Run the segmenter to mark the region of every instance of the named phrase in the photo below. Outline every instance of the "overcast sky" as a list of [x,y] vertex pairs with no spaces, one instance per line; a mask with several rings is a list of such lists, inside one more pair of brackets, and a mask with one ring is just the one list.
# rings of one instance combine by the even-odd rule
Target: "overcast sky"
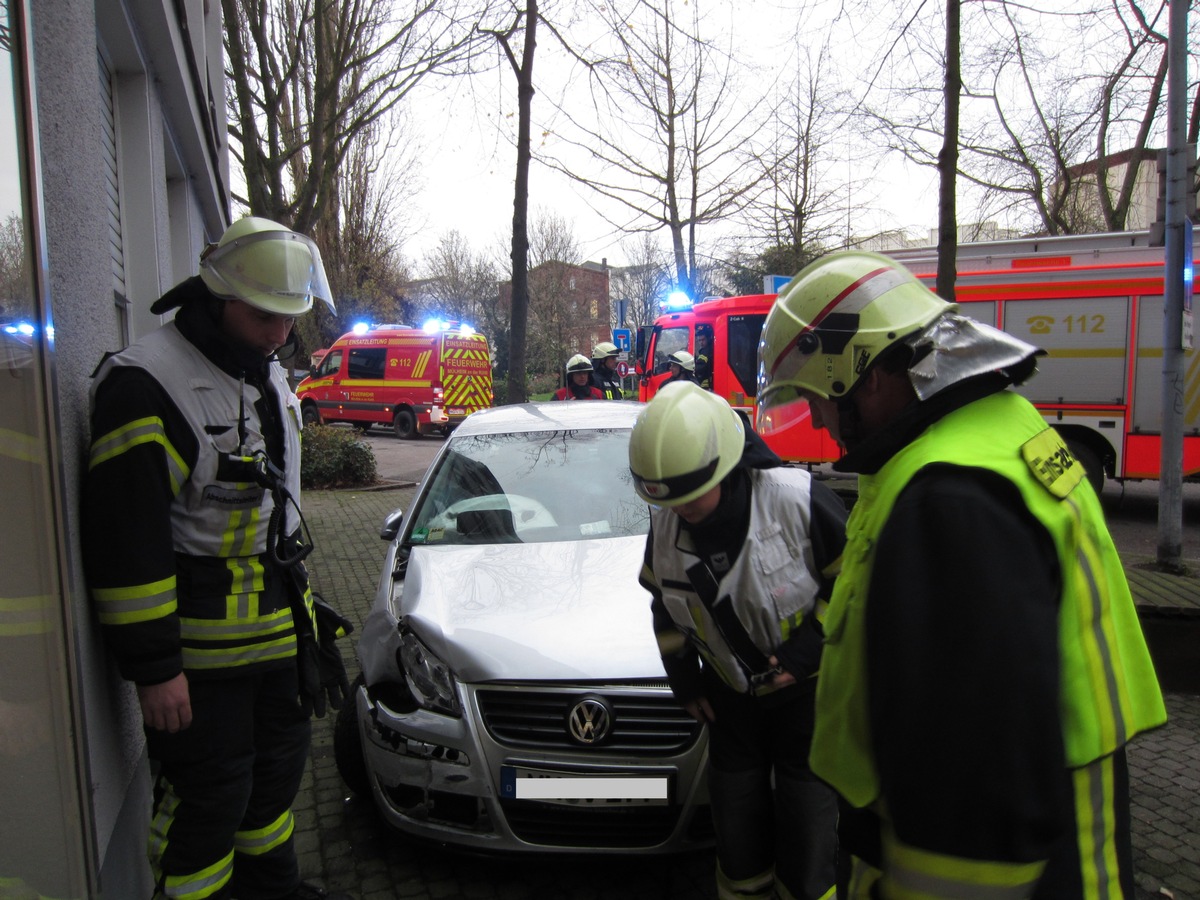
[[[419,165],[423,187],[412,206],[417,233],[405,246],[405,255],[418,262],[448,229],[458,229],[477,251],[505,248],[512,218],[515,152],[510,135],[516,131],[516,111],[512,72],[507,67],[477,78],[473,90],[446,82],[435,98],[425,98],[413,111],[417,137],[423,149]],[[728,36],[739,53],[752,61],[757,70],[747,76],[747,90],[759,90],[779,75],[775,61],[793,59],[792,34],[799,26],[799,8],[805,5],[804,30],[815,45],[827,31],[820,18],[823,10],[841,7],[841,3],[770,0],[727,0],[707,5],[714,36]],[[621,245],[629,237],[618,234],[588,206],[596,196],[535,160],[530,175],[530,213],[548,209],[571,221],[585,258],[621,266],[626,260]],[[896,162],[879,171],[881,190],[875,204],[881,208],[870,223],[860,221],[853,226],[858,230],[907,227],[922,233],[936,223],[936,180],[933,173]],[[534,99],[535,136],[554,126],[553,97],[572,71],[552,38],[543,33],[539,40],[534,70],[538,91]],[[658,233],[663,247],[670,246],[665,231]],[[714,236],[701,230],[701,242]],[[579,78],[568,85],[584,88]]]

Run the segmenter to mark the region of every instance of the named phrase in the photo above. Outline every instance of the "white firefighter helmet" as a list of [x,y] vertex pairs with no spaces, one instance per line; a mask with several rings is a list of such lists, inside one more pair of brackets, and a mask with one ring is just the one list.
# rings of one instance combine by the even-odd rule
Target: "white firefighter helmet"
[[629,459],[636,492],[646,502],[661,506],[678,506],[697,498],[719,484],[740,461],[745,447],[745,432],[742,418],[724,399],[689,381],[666,384],[648,404],[635,422],[629,442]]
[[250,216],[237,221],[226,230],[216,245],[210,245],[201,256],[200,275],[207,287],[217,296],[239,299],[265,312],[285,316],[296,316],[310,311],[314,297],[326,302],[331,312],[336,312],[319,250],[311,239],[265,218]]
[[592,360],[599,360],[618,356],[620,352],[619,348],[613,343],[604,341],[596,344],[592,351]]
[[568,374],[574,374],[582,372],[589,372],[593,371],[591,362],[585,355],[576,353],[567,361],[565,369]]
[[694,372],[695,368],[695,360],[692,354],[683,350],[674,352],[667,358],[670,362],[680,366],[683,369],[689,372]]
[[826,399],[839,399],[851,393],[882,353],[958,307],[933,294],[897,261],[882,255],[863,251],[834,252],[810,264],[791,280],[777,298],[763,326],[760,345],[757,399],[760,423],[770,419],[771,410],[793,403],[805,392]]

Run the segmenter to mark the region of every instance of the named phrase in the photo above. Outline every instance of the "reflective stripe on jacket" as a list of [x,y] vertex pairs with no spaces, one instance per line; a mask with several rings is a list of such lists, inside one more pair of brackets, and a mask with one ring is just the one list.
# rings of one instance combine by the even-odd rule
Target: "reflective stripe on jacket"
[[817,717],[811,760],[813,770],[858,808],[879,799],[879,780],[871,755],[865,664],[865,617],[873,549],[895,501],[911,478],[925,466],[938,462],[987,468],[1014,482],[1031,513],[1042,522],[1055,543],[1063,584],[1059,622],[1062,728],[1068,766],[1084,766],[1121,748],[1134,734],[1165,722],[1165,709],[1119,557],[1106,529],[1098,498],[1055,430],[1048,428],[1036,409],[1019,395],[1004,390],[949,413],[891,459],[874,475],[859,475],[859,498],[850,516],[843,566],[825,621],[826,643],[818,682]]
[[[706,604],[689,579],[688,570],[703,564],[688,533],[681,528],[681,519],[666,508],[652,508],[653,532],[653,575],[662,591],[662,603],[677,628],[684,633],[727,684],[738,692],[751,692],[750,676],[763,670],[748,660],[740,658],[733,648],[747,637],[764,658],[770,656],[814,608],[820,584],[808,535],[811,475],[796,468],[749,469],[752,486],[750,522],[746,542],[734,563],[716,585],[714,606]],[[735,616],[716,616],[715,608],[726,604]],[[741,634],[733,635],[723,632],[718,617],[727,629],[740,626]]]
[[[185,671],[211,671],[268,663],[296,655],[295,631],[287,598],[296,587],[280,583],[287,576],[268,561],[268,526],[275,504],[272,492],[254,479],[254,464],[241,462],[267,451],[265,432],[256,403],[264,402],[260,388],[224,372],[181,334],[173,321],[103,363],[96,376],[93,393],[117,367],[139,368],[158,383],[186,421],[200,449],[191,466],[176,449],[162,417],[136,418],[106,433],[93,436],[88,476],[105,477],[105,462],[119,462],[123,454],[148,443],[157,449],[169,476],[173,498],[170,508],[171,540],[175,554],[174,575],[147,583],[111,583],[91,588],[101,623],[107,627],[160,626],[157,634],[176,633]],[[283,468],[285,488],[299,499],[300,410],[279,365],[270,364],[268,401],[276,404],[275,416],[281,424],[284,459],[272,461]],[[299,527],[298,512],[289,506],[278,530],[286,536]],[[243,419],[244,441],[239,434],[238,420]]]

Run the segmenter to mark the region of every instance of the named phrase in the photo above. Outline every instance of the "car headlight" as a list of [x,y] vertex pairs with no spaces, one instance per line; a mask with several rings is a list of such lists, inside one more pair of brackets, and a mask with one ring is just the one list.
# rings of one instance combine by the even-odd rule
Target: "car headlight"
[[401,644],[398,655],[411,692],[423,707],[455,716],[461,716],[461,708],[458,700],[455,677],[451,669],[435,655],[410,631],[401,635]]

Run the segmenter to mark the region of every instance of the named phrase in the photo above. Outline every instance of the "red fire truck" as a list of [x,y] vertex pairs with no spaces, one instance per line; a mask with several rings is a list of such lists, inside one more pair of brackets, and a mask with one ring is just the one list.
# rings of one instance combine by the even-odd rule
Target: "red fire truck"
[[439,326],[428,330],[401,325],[379,325],[367,330],[344,334],[324,353],[316,370],[296,387],[305,424],[344,422],[364,427],[374,424],[390,424],[399,438],[411,438],[436,431],[446,435],[471,412],[492,405],[492,370],[487,338],[469,329]]
[[[956,298],[963,313],[1046,349],[1037,374],[1018,390],[1038,406],[1046,420],[1059,430],[1098,485],[1105,475],[1118,480],[1159,478],[1163,340],[1163,248],[1150,246],[1146,231],[1031,239],[959,245]],[[678,349],[691,349],[699,331],[711,328],[713,366],[712,389],[752,415],[757,337],[774,294],[705,301],[688,310],[664,314],[639,337],[643,374],[640,398],[646,400],[656,391],[666,356]],[[1200,481],[1200,352],[1185,353],[1183,476]],[[786,459],[813,464],[837,459],[837,448],[805,420],[768,441]],[[935,248],[889,252],[932,288],[936,269]]]

